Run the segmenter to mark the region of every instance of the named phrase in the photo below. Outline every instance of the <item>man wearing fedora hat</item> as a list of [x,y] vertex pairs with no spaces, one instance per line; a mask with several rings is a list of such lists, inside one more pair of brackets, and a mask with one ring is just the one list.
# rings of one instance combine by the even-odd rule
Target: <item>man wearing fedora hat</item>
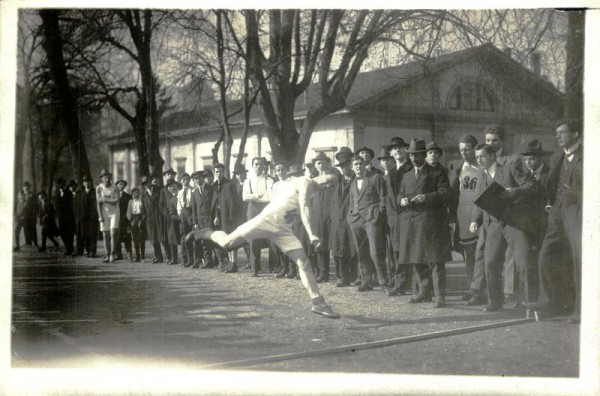
[[168,239],[168,229],[167,227],[169,219],[168,208],[168,203],[172,195],[168,190],[166,186],[169,182],[175,179],[177,172],[170,168],[163,172],[164,182],[164,186],[160,190],[159,203],[160,237],[162,243],[165,251],[165,255],[167,259],[167,264],[171,264],[172,260],[171,254],[171,250]]
[[74,214],[73,195],[67,187],[65,178],[59,177],[56,181],[56,187],[54,197],[54,202],[56,217],[58,222],[59,234],[62,240],[66,250],[65,255],[72,255],[74,252],[74,246],[75,224]]
[[395,136],[387,147],[391,155],[395,161],[395,167],[390,171],[390,175],[386,179],[387,200],[386,201],[386,210],[389,232],[389,240],[393,253],[394,270],[391,274],[393,287],[388,294],[389,296],[403,295],[408,287],[411,277],[412,269],[410,264],[399,264],[398,259],[400,246],[401,224],[401,215],[402,209],[400,202],[399,189],[402,183],[402,179],[406,173],[413,169],[412,162],[408,160],[406,151],[407,145],[403,139]]
[[398,264],[412,265],[416,273],[419,291],[409,302],[418,303],[428,300],[432,281],[436,308],[445,307],[445,263],[447,253],[450,249],[450,238],[446,212],[446,206],[450,200],[451,196],[447,172],[429,165],[425,160],[427,149],[424,139],[412,139],[407,151],[415,170],[405,173],[399,190],[400,206],[404,209],[401,213],[401,229]]
[[160,232],[159,204],[160,192],[160,182],[161,178],[160,174],[155,174],[149,177],[147,176],[142,176],[141,181],[141,197],[143,209],[143,219],[146,229],[146,236],[152,245],[153,246],[154,256],[151,263],[163,263],[163,257],[160,242],[161,237]]
[[103,237],[106,254],[104,262],[115,262],[116,245],[119,237],[119,208],[118,204],[119,198],[119,193],[118,189],[113,183],[112,178],[112,174],[106,170],[103,170],[100,175],[101,182],[96,188],[96,196],[100,227]]
[[75,197],[76,229],[77,251],[77,255],[83,255],[84,247],[86,251],[87,257],[94,257],[96,253],[98,230],[98,218],[96,198],[96,194],[93,188],[93,180],[89,175],[85,175],[82,180],[82,186],[77,191]]
[[375,155],[374,151],[370,148],[364,145],[355,151],[355,157],[361,157],[363,160],[366,168],[366,172],[365,177],[369,177],[376,173],[376,174],[383,175],[383,171],[379,169],[372,166],[371,162]]
[[354,153],[347,147],[341,147],[335,157],[338,162],[334,165],[340,168],[342,173],[338,178],[338,182],[334,189],[331,203],[330,220],[331,224],[330,241],[330,246],[335,263],[337,279],[336,287],[340,287],[349,286],[358,276],[358,263],[355,245],[352,241],[352,236],[351,231],[346,219],[349,210],[350,192],[350,188],[355,177],[355,173],[352,169],[352,160]]
[[119,199],[119,209],[120,213],[119,218],[119,240],[117,241],[116,252],[116,260],[123,260],[121,243],[125,244],[125,250],[127,251],[129,260],[133,261],[131,231],[131,226],[127,216],[127,210],[129,202],[132,198],[132,196],[124,190],[128,183],[124,180],[119,180],[115,183],[119,191],[120,196]]
[[[392,156],[391,156],[387,146],[382,146],[380,154],[377,158],[384,173],[383,175],[386,185],[386,216],[391,205],[390,202],[394,200],[394,190],[392,186],[395,182],[396,173],[396,162]],[[388,287],[392,288],[394,284],[395,280],[394,274],[396,265],[395,258],[391,236],[391,226],[389,221],[390,217],[387,217],[388,221],[383,223],[382,231],[382,237],[385,241],[386,247],[386,264],[387,278],[389,281]]]

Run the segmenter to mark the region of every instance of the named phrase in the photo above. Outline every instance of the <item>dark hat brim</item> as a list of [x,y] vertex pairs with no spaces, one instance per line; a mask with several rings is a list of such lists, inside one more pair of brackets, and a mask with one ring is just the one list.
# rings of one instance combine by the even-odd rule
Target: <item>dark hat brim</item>
[[355,156],[358,156],[360,152],[365,151],[369,152],[372,159],[373,158],[375,157],[375,154],[373,150],[367,147],[363,147],[355,151]]

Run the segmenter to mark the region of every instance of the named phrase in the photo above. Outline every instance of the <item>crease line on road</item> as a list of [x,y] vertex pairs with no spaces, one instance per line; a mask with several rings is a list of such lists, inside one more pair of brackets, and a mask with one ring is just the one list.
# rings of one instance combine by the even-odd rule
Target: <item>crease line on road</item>
[[313,357],[328,354],[346,352],[353,352],[359,350],[369,349],[432,339],[462,334],[491,329],[511,326],[523,324],[531,322],[535,322],[535,317],[519,319],[459,328],[409,336],[388,339],[321,349],[311,351],[273,355],[263,357],[246,359],[219,363],[200,366],[201,369],[217,369],[233,367],[242,367],[309,357]]

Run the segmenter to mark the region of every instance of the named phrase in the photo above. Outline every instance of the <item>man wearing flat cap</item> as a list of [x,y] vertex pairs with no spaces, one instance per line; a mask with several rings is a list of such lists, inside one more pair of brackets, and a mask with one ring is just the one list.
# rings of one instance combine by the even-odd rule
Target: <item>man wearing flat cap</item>
[[81,256],[86,251],[87,257],[94,257],[96,253],[98,230],[99,226],[97,209],[96,196],[93,186],[93,179],[88,175],[84,175],[82,182],[82,186],[77,190],[75,197],[75,204],[77,236],[77,255]]
[[431,289],[431,281],[433,281],[433,290],[436,297],[435,306],[440,308],[445,306],[445,262],[446,252],[451,249],[449,230],[446,220],[446,206],[449,202],[451,196],[447,172],[435,168],[426,163],[425,159],[427,151],[424,139],[412,139],[407,152],[414,167],[412,171],[405,173],[399,190],[400,204],[402,210],[400,222],[401,228],[398,264],[403,265],[413,265],[417,277],[419,292],[408,301],[416,304],[428,300]]
[[167,260],[167,264],[171,264],[172,260],[171,253],[171,248],[169,247],[167,223],[169,218],[168,209],[168,203],[172,196],[166,186],[169,182],[175,179],[177,172],[170,168],[163,172],[164,182],[164,186],[160,190],[159,204],[160,232],[161,239]]

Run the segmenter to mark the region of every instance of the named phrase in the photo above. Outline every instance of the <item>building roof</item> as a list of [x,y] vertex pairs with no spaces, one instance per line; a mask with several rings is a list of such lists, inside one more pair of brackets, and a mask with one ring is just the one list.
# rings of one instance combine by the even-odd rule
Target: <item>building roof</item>
[[[498,73],[502,76],[511,75],[507,83],[516,84],[535,95],[555,98],[558,102],[562,97],[562,93],[551,83],[514,60],[510,55],[490,44],[461,50],[425,60],[412,61],[401,65],[364,72],[358,74],[346,99],[345,109],[351,111],[386,95],[406,84],[423,75],[425,71],[429,73],[437,73],[460,62],[475,58],[487,70]],[[160,121],[160,132],[168,132],[170,136],[184,135],[191,133],[212,130],[220,128],[219,115],[220,111],[218,101],[208,103],[199,111],[183,111],[170,114]],[[313,83],[308,88],[305,94],[296,99],[295,112],[298,117],[302,117],[306,114],[310,103],[319,102],[312,99],[317,97],[319,90],[318,84]],[[110,143],[123,143],[132,141],[134,133],[130,130],[122,134],[109,138]],[[260,113],[257,105],[252,107],[251,118],[252,122],[260,122]],[[231,118],[231,125],[242,123],[242,117],[241,113]],[[236,102],[230,101],[234,112]]]

